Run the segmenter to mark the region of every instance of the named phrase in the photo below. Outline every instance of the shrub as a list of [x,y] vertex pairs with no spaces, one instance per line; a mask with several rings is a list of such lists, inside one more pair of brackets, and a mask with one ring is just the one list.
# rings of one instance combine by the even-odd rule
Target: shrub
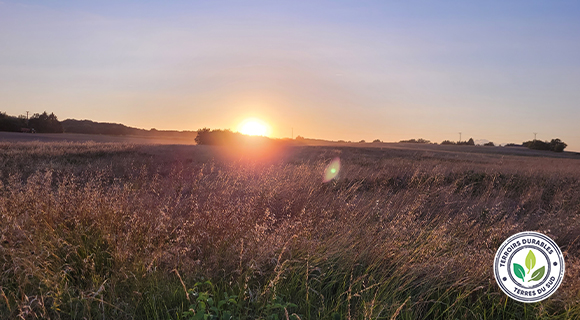
[[424,144],[428,144],[431,142],[428,140],[426,140],[422,138],[415,140],[417,139],[403,140],[399,141],[399,143],[417,143]]
[[548,150],[556,152],[563,152],[564,150],[567,146],[567,144],[557,138],[558,139],[553,139],[549,142],[545,141],[537,140],[528,141],[523,143],[523,146],[529,148],[529,149],[540,150]]
[[205,128],[198,130],[197,135],[195,138],[195,142],[199,145],[236,145],[240,143],[244,136],[240,133],[235,133],[229,130],[211,130],[208,128]]
[[563,142],[559,139],[558,138],[556,139],[552,139],[550,143],[550,150],[554,151],[555,152],[563,152],[564,150],[567,146],[567,144]]

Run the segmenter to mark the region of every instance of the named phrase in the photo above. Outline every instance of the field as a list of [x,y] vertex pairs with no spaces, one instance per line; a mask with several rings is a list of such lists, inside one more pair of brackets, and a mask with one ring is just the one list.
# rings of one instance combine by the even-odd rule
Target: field
[[[580,156],[520,149],[448,146],[381,145],[372,147],[332,146],[306,146],[289,148],[268,156],[251,152],[228,153],[218,147],[81,142],[0,142],[0,319],[19,319],[346,319],[580,319]],[[566,276],[559,290],[547,300],[530,305],[508,299],[495,283],[492,267],[496,249],[508,236],[525,229],[545,233],[558,243],[566,258]],[[336,179],[323,184],[322,175],[328,163],[338,157],[343,165]]]

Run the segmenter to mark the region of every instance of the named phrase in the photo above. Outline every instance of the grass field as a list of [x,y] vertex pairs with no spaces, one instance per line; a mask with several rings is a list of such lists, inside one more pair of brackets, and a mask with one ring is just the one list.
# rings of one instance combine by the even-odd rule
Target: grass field
[[[2,142],[0,146],[0,319],[17,319],[351,319],[580,319],[580,156],[501,148],[392,145],[364,148],[340,146],[294,147],[261,159],[254,154],[229,154],[218,148],[200,146],[142,145],[84,142]],[[566,258],[566,276],[559,290],[547,300],[532,304],[519,303],[506,297],[494,281],[492,265],[495,251],[508,236],[524,230],[544,232],[558,243]],[[324,168],[337,156],[343,164],[337,179],[322,183]]]

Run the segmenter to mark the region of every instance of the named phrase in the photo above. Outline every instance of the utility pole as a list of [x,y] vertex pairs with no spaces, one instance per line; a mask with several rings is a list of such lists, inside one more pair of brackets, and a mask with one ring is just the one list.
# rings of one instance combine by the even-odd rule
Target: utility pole
[[461,142],[461,134],[463,133],[459,132],[459,142]]
[[28,122],[29,111],[26,111],[26,119]]
[[534,134],[534,141],[536,141],[536,137],[537,133],[536,132],[532,133]]

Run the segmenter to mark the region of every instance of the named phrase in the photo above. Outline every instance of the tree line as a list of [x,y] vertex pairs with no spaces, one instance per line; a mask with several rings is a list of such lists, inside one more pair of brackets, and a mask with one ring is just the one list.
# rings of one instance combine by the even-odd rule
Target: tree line
[[49,114],[46,111],[41,114],[37,113],[34,114],[28,119],[23,115],[16,117],[8,115],[4,112],[0,112],[0,131],[19,132],[28,132],[51,133],[61,133],[64,131],[61,123],[53,112]]
[[113,123],[102,123],[89,120],[82,120],[68,119],[63,121],[59,121],[57,116],[53,113],[48,114],[46,111],[40,114],[35,112],[28,120],[23,114],[17,117],[8,115],[4,112],[0,112],[0,131],[17,132],[57,133],[72,133],[93,134],[116,135],[126,135],[169,138],[192,139],[196,136],[196,131],[185,131],[157,130],[154,128],[148,130],[130,127],[121,124]]
[[535,140],[527,141],[522,144],[523,146],[531,149],[540,150],[547,150],[557,152],[563,152],[564,150],[567,146],[568,145],[559,139],[558,138],[554,139],[553,139],[549,142],[545,141]]
[[[536,140],[527,141],[520,144],[510,143],[505,146],[511,147],[516,146],[521,146],[536,150],[544,150],[556,152],[563,152],[568,145],[562,141],[558,138],[550,140],[550,142],[546,141]],[[442,145],[463,145],[474,146],[475,144],[474,140],[471,138],[466,141],[460,141],[456,142],[448,140],[445,140],[440,143]],[[430,144],[430,140],[420,139],[412,139],[408,140],[402,140],[398,143],[417,143]],[[496,146],[492,141],[483,144],[483,146]]]

